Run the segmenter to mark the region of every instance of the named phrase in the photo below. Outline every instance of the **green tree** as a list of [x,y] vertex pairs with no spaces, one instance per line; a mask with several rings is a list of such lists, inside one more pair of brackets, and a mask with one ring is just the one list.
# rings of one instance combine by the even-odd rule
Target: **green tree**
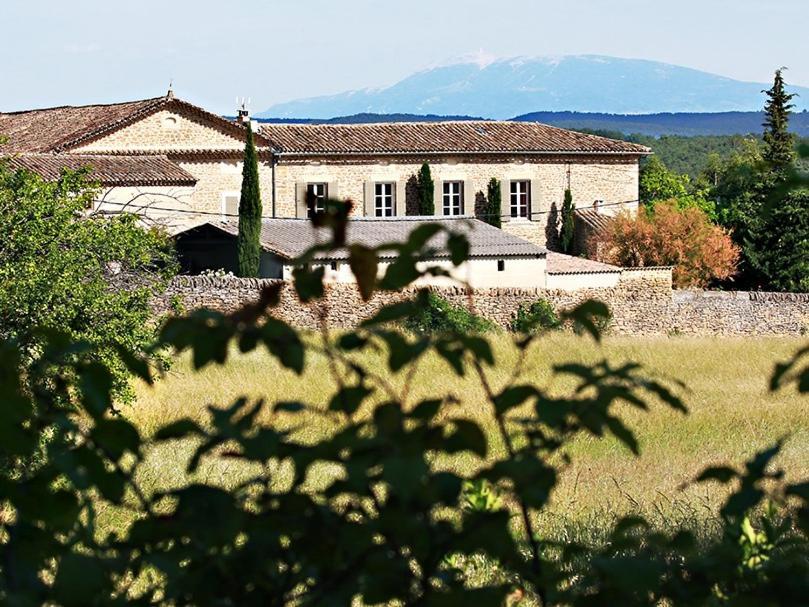
[[574,209],[572,194],[570,189],[565,189],[564,198],[561,213],[561,223],[559,235],[559,241],[563,253],[569,254],[573,252],[574,243],[575,225]]
[[416,183],[417,187],[419,214],[425,216],[430,216],[435,214],[434,194],[434,182],[431,173],[430,167],[428,163],[424,163],[420,169],[418,174]]
[[809,190],[804,189],[785,193],[773,199],[771,204],[766,207],[760,226],[755,235],[755,241],[746,248],[746,254],[756,272],[765,279],[764,284],[766,288],[780,291],[809,292]]
[[491,178],[487,186],[487,203],[485,209],[485,215],[484,220],[491,225],[500,228],[501,226],[502,204],[501,182],[495,178]]
[[659,157],[653,156],[643,164],[640,174],[639,190],[640,200],[644,205],[647,212],[653,212],[656,204],[675,200],[679,209],[698,208],[707,214],[713,221],[716,217],[715,203],[708,197],[708,187],[698,180],[695,184],[687,174],[680,175],[668,169]]
[[262,225],[262,206],[260,196],[260,188],[258,166],[258,157],[255,147],[251,125],[247,123],[247,136],[244,153],[241,194],[239,206],[239,224],[237,246],[239,277],[257,277],[259,273],[261,252],[260,243],[260,237]]
[[86,171],[64,172],[57,182],[45,182],[41,177],[26,171],[11,172],[0,160],[0,286],[0,339],[13,340],[25,354],[20,362],[26,369],[35,353],[41,351],[45,339],[42,331],[62,331],[72,339],[88,342],[94,360],[102,361],[112,369],[113,388],[116,398],[125,400],[131,395],[127,374],[116,353],[119,348],[142,352],[155,336],[150,300],[176,268],[171,242],[160,231],[142,228],[134,215],[122,215],[114,217],[84,216],[98,196],[99,190],[87,182]]
[[770,166],[771,170],[781,175],[792,166],[795,159],[794,135],[788,131],[790,110],[795,106],[791,102],[795,95],[786,93],[782,69],[776,70],[772,87],[765,91],[767,98],[764,109],[765,121],[763,125],[765,129],[763,137],[764,145],[763,157]]
[[781,69],[775,75],[773,87],[767,91],[763,145],[750,146],[744,153],[733,155],[719,172],[718,184],[712,189],[720,210],[720,221],[732,230],[733,237],[742,250],[741,276],[740,285],[747,288],[804,291],[809,290],[809,277],[806,260],[809,237],[807,194],[805,189],[789,190],[796,171],[795,141],[788,129],[792,95],[785,93]]
[[688,178],[684,175],[679,175],[669,170],[658,156],[650,156],[643,164],[640,175],[639,188],[640,200],[645,204],[650,205],[657,201],[685,197],[688,193]]

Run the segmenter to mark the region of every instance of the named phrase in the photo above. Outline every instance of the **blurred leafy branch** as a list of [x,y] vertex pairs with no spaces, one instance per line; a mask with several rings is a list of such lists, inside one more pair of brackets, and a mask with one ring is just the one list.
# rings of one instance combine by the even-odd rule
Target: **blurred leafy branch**
[[[547,505],[562,469],[571,461],[565,447],[576,434],[611,435],[636,454],[641,450],[633,433],[615,413],[619,403],[644,411],[658,403],[685,414],[681,385],[653,378],[635,363],[558,364],[552,372],[574,379],[577,388],[562,398],[521,379],[527,351],[542,344],[542,331],[515,336],[520,355],[504,383],[494,382],[492,370],[498,362],[486,336],[453,329],[415,334],[400,328],[426,304],[428,293],[386,306],[355,329],[335,336],[324,327],[319,338],[302,334],[272,314],[280,287],[269,287],[255,303],[229,315],[203,309],[165,322],[153,344],[141,351],[118,347],[117,360],[133,375],[151,384],[162,373],[158,351],[190,352],[195,369],[227,364],[230,352],[264,348],[286,368],[303,375],[311,355],[327,356],[335,389],[326,402],[237,400],[224,408],[210,406],[208,425],[181,418],[146,438],[115,409],[114,373],[86,342],[52,329],[36,333],[42,345],[25,365],[19,343],[12,337],[0,343],[0,454],[19,472],[0,477],[0,602],[11,605],[336,605],[367,604],[442,605],[501,605],[527,601],[543,605],[623,605],[798,604],[809,595],[809,483],[787,484],[772,464],[781,444],[757,454],[741,468],[709,467],[694,482],[720,482],[733,487],[722,509],[724,533],[706,545],[684,530],[659,531],[637,516],[617,522],[605,547],[550,541],[536,531],[536,517]],[[313,221],[332,235],[298,259],[294,286],[301,301],[314,301],[323,295],[323,273],[316,261],[319,252],[346,248],[361,294],[368,300],[376,290],[399,290],[425,275],[446,275],[447,269],[425,263],[430,243],[444,228],[436,225],[418,227],[405,242],[367,248],[345,243],[350,204],[331,200]],[[230,458],[255,464],[255,475],[228,490],[199,481],[177,489],[149,495],[138,480],[148,450],[178,440],[195,442],[187,471],[194,472],[205,458]],[[452,393],[418,401],[411,390],[419,363],[429,352],[441,357],[453,373],[476,377],[486,398],[479,405],[497,436],[487,436],[481,420],[457,416]],[[561,317],[598,341],[609,310],[599,302],[587,301]],[[480,585],[471,585],[462,565],[464,556],[494,560],[508,576]],[[130,527],[103,537],[96,522],[103,507],[126,508],[135,520]],[[311,412],[329,419],[332,432],[315,442],[298,440],[294,431]],[[806,393],[809,370],[793,360],[776,368],[773,390],[793,382]],[[475,456],[478,470],[468,478],[433,466],[436,456]],[[465,261],[469,245],[461,234],[447,233],[446,242],[455,266]],[[306,485],[313,468],[326,464],[334,472],[324,487]],[[369,368],[358,354],[372,350],[385,352],[385,368]],[[765,502],[779,514],[754,526],[756,508]],[[393,251],[397,257],[380,276],[378,255]],[[286,423],[262,425],[255,421],[264,410]],[[42,429],[50,428],[61,439],[47,441],[41,458]],[[494,454],[492,439],[505,445],[503,456]],[[41,374],[48,378],[46,386],[29,380]]]

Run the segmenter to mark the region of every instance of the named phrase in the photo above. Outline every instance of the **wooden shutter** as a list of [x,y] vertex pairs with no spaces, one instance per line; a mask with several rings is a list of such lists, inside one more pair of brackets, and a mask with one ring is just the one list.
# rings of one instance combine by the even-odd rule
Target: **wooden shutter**
[[511,180],[501,180],[501,222],[507,222],[511,220]]
[[340,199],[338,188],[338,182],[327,182],[327,199]]
[[439,216],[443,215],[443,181],[436,179],[434,181],[434,207],[435,215]]
[[374,199],[375,191],[375,183],[370,181],[366,181],[363,188],[364,194],[364,201],[363,216],[375,216],[375,203]]
[[403,217],[407,215],[406,204],[406,181],[397,181],[394,185],[394,201],[395,207],[394,214],[398,217]]
[[537,214],[541,211],[540,188],[540,180],[531,180],[530,183],[529,195],[530,199],[529,204],[530,214],[530,219],[534,221],[546,221],[546,218],[539,214]]
[[296,217],[301,218],[307,218],[307,183],[300,182],[295,184]]
[[475,191],[471,179],[467,179],[462,182],[462,215],[475,215]]

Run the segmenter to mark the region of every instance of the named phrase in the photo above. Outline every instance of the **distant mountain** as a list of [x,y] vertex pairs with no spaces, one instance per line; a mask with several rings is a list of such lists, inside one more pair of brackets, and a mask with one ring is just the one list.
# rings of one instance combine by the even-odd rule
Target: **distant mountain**
[[[278,104],[261,113],[259,117],[287,118],[304,116],[319,119],[363,113],[465,115],[502,119],[538,111],[602,112],[620,114],[672,112],[712,112],[757,111],[763,106],[762,89],[768,88],[769,84],[743,82],[697,70],[654,61],[587,55],[577,56],[503,59],[486,64],[474,63],[459,63],[418,72],[389,87],[351,91],[335,95],[296,100]],[[790,90],[800,95],[795,101],[799,110],[809,107],[809,88],[792,86]]]

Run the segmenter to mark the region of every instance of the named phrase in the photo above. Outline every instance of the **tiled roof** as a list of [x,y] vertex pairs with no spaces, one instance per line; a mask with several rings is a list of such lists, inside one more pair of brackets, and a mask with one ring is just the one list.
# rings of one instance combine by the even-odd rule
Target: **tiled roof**
[[359,124],[347,125],[264,124],[259,131],[282,153],[305,155],[332,154],[402,154],[448,153],[542,153],[553,154],[586,153],[627,154],[640,155],[650,153],[650,149],[640,145],[572,131],[537,123],[521,122],[465,121]]
[[603,273],[618,273],[623,270],[619,267],[583,258],[575,257],[553,252],[547,253],[547,272],[550,274],[580,274]]
[[[413,217],[393,219],[373,219],[359,218],[351,220],[348,225],[347,244],[362,244],[373,248],[386,243],[405,241],[412,230],[425,223],[436,223],[448,229],[465,234],[470,244],[470,257],[543,257],[547,250],[473,218],[464,217],[454,218]],[[317,242],[323,242],[329,234],[324,230],[314,228],[310,221],[298,219],[265,219],[262,226],[261,239],[262,248],[288,259],[297,257]],[[449,256],[446,246],[446,233],[440,233],[427,244],[436,251],[430,258],[445,258]],[[215,227],[233,236],[238,235],[238,221],[209,222]],[[349,256],[345,250],[319,255],[318,259],[345,259]]]
[[90,178],[106,186],[193,186],[197,181],[195,177],[163,156],[116,156],[65,154],[22,154],[10,157],[5,161],[11,169],[26,169],[40,175],[47,180],[56,180],[63,169],[77,170],[87,167],[91,169]]
[[594,209],[575,209],[574,219],[583,223],[589,228],[596,232],[598,232],[608,228],[613,219],[612,217],[601,213]]
[[[224,131],[240,136],[245,132],[242,126],[194,105],[168,95],[162,97],[130,102],[103,105],[67,106],[7,113],[0,113],[0,134],[8,138],[8,142],[0,147],[0,153],[63,151],[116,130],[156,111],[173,108],[195,114],[214,123]],[[256,145],[267,144],[259,134]]]

